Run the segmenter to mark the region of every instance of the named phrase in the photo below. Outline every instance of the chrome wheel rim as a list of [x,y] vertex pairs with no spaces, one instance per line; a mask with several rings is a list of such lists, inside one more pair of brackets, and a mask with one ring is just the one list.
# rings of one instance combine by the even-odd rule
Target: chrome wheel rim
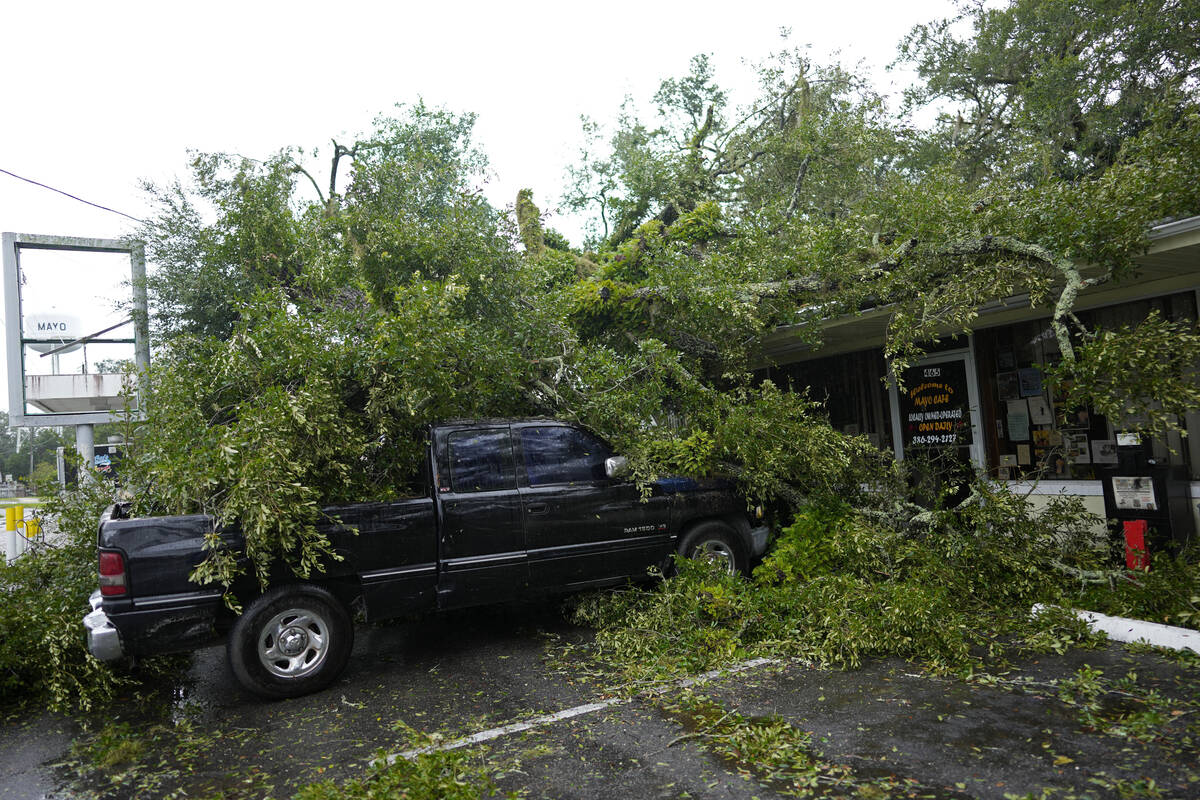
[[720,566],[722,570],[732,574],[736,573],[736,563],[734,554],[729,544],[720,539],[711,539],[698,542],[693,551],[693,557]]
[[296,679],[305,677],[319,669],[327,655],[329,647],[329,626],[324,617],[310,609],[292,608],[275,615],[263,628],[258,638],[257,652],[261,663],[270,674],[283,679]]

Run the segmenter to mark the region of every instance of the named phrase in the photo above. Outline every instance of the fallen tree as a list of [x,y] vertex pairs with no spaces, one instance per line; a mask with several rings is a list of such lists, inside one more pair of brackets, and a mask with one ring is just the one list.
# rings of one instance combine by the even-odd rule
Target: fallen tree
[[[542,226],[531,195],[521,194],[515,221],[481,198],[484,157],[471,144],[472,117],[416,105],[384,118],[354,142],[332,142],[326,183],[297,149],[259,160],[228,154],[199,155],[187,182],[149,188],[159,208],[139,233],[156,268],[149,283],[156,346],[152,389],[123,474],[140,512],[209,513],[218,524],[237,523],[246,538],[244,554],[213,547],[194,579],[228,588],[245,568],[262,581],[277,568],[308,576],[332,556],[316,525],[326,504],[401,495],[412,485],[429,420],[453,417],[551,415],[579,422],[609,438],[628,458],[639,481],[675,471],[734,479],[749,499],[778,509],[780,529],[807,509],[849,504],[856,544],[868,548],[872,524],[895,546],[885,563],[862,557],[856,582],[838,596],[847,615],[874,590],[909,607],[950,602],[956,592],[993,591],[971,575],[939,576],[939,598],[921,594],[922,570],[936,570],[940,533],[989,535],[1025,519],[1013,503],[972,501],[950,510],[911,503],[903,469],[864,439],[833,431],[818,401],[755,378],[757,344],[782,323],[803,339],[819,343],[823,319],[881,308],[889,315],[885,353],[898,373],[940,335],[969,330],[985,302],[1024,292],[1051,317],[1063,359],[1051,377],[1072,381],[1080,402],[1142,405],[1148,430],[1165,430],[1200,402],[1191,379],[1200,348],[1194,325],[1153,319],[1128,329],[1084,330],[1074,310],[1081,288],[1131,278],[1153,222],[1200,212],[1200,123],[1188,50],[1185,70],[1123,112],[1136,124],[1108,126],[1103,149],[1082,162],[1048,148],[1014,115],[998,133],[981,117],[970,120],[988,147],[959,149],[952,118],[925,132],[894,124],[863,82],[837,68],[817,69],[800,53],[786,53],[762,67],[763,94],[731,118],[706,60],[697,60],[690,75],[663,83],[658,127],[622,118],[609,156],[584,159],[572,193],[581,207],[598,201],[606,231],[597,252],[578,252]],[[1026,587],[1016,544],[994,591],[1040,600],[1065,571],[1043,561]],[[826,575],[791,576],[812,589],[811,602],[833,581]],[[772,562],[785,572],[805,557],[797,550]],[[987,567],[986,548],[960,564],[964,570]],[[936,652],[961,653],[971,642],[960,637]],[[1067,572],[1094,568],[1055,555]],[[897,552],[921,568],[894,571]],[[1095,106],[1071,101],[1085,122]],[[1040,96],[1043,112],[1063,98]],[[1071,528],[1068,514],[1045,523]],[[1003,536],[981,544],[1003,550]]]
[[[758,341],[782,323],[811,342],[819,342],[823,319],[881,308],[889,313],[885,355],[897,375],[941,335],[969,331],[982,304],[1017,293],[1046,308],[1063,356],[1051,378],[1073,384],[1074,400],[1144,411],[1150,431],[1166,430],[1199,401],[1188,366],[1200,356],[1200,337],[1186,325],[1153,319],[1131,330],[1087,331],[1074,312],[1081,289],[1131,276],[1152,222],[1200,210],[1200,111],[1186,81],[1168,80],[1158,100],[1139,103],[1136,124],[1086,170],[1035,169],[1047,146],[1012,121],[1003,148],[970,155],[947,147],[944,124],[918,134],[889,120],[880,99],[854,75],[790,51],[761,66],[762,92],[748,107],[731,114],[706,58],[694,59],[688,76],[664,81],[657,96],[659,128],[622,117],[608,158],[593,152],[582,162],[570,195],[615,222],[599,252],[576,252],[541,226],[531,193],[518,196],[515,219],[491,207],[478,192],[486,161],[470,141],[473,118],[419,105],[399,111],[350,143],[333,142],[325,186],[296,149],[259,161],[221,153],[196,157],[191,183],[151,188],[160,210],[139,232],[159,269],[150,281],[158,350],[147,419],[130,472],[141,511],[203,511],[242,528],[252,570],[263,580],[277,562],[305,576],[330,555],[315,525],[325,504],[402,493],[413,478],[428,421],[455,416],[551,415],[580,422],[607,437],[628,457],[638,481],[676,471],[730,476],[751,500],[788,510],[836,496],[909,526],[924,513],[907,502],[901,469],[863,440],[830,429],[819,403],[755,378]],[[194,577],[228,586],[236,574],[237,557],[216,548]],[[1138,362],[1168,365],[1158,370],[1120,369]]]

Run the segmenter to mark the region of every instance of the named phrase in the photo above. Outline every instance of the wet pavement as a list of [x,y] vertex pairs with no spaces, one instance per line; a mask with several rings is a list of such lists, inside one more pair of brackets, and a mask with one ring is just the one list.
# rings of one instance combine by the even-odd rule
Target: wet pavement
[[1133,655],[1115,646],[1099,651],[1078,651],[1019,664],[1001,685],[990,686],[918,674],[909,663],[890,661],[870,664],[855,672],[836,673],[793,666],[749,684],[717,687],[712,696],[745,716],[779,714],[795,726],[812,733],[814,743],[828,761],[847,764],[862,775],[888,774],[911,779],[935,793],[991,798],[1040,793],[1047,788],[1069,793],[1107,796],[1102,783],[1132,785],[1151,778],[1166,797],[1200,796],[1200,762],[1194,747],[1179,752],[1166,743],[1145,743],[1125,737],[1086,730],[1077,707],[1063,703],[1051,681],[1069,677],[1085,665],[1111,677],[1124,676],[1133,668],[1145,690],[1153,686],[1165,696],[1200,702],[1198,672],[1175,669],[1155,655]]
[[[355,650],[347,671],[330,689],[308,697],[276,702],[261,701],[236,686],[221,647],[198,652],[184,682],[81,723],[94,732],[113,720],[140,748],[131,759],[95,769],[96,762],[68,753],[81,722],[46,714],[0,725],[0,798],[198,796],[287,797],[311,781],[362,777],[372,757],[412,746],[415,731],[449,740],[493,727],[593,702],[606,696],[582,665],[563,660],[560,644],[587,642],[589,632],[566,623],[555,605],[466,612],[417,623],[358,627]],[[1200,668],[1115,646],[1028,658],[999,678],[972,682],[926,675],[905,661],[876,662],[854,672],[829,671],[791,662],[749,670],[694,688],[720,707],[749,719],[779,718],[810,735],[814,753],[866,782],[883,777],[915,796],[1005,798],[1056,789],[1056,797],[1122,797],[1147,786],[1165,797],[1200,797]],[[664,706],[664,697],[641,698],[502,738],[480,746],[501,770],[500,787],[546,798],[628,797],[767,798],[788,789],[718,758]],[[1104,691],[1092,708],[1099,720],[1059,697],[1063,681],[1083,674],[1132,691]],[[1133,695],[1152,698],[1159,723],[1139,739],[1130,714]],[[863,795],[862,786],[825,786],[836,795]],[[71,761],[86,777],[72,779]]]
[[[892,797],[897,796],[1002,798],[1049,795],[1059,797],[1200,797],[1200,756],[1194,744],[1181,745],[1190,710],[1180,713],[1174,735],[1145,742],[1112,733],[1101,733],[1082,724],[1077,708],[1061,701],[1050,682],[1069,678],[1084,666],[1115,678],[1136,671],[1141,690],[1158,693],[1166,709],[1176,700],[1200,704],[1200,670],[1176,667],[1155,654],[1134,654],[1113,646],[1097,651],[1077,651],[1020,663],[999,685],[986,685],[920,674],[904,661],[877,662],[852,672],[823,670],[792,662],[720,679],[694,689],[723,708],[749,719],[780,718],[811,735],[812,748],[821,760],[842,769],[821,790],[832,796]],[[766,798],[794,791],[748,768],[716,759],[697,740],[683,740],[677,719],[663,713],[661,702],[639,702],[610,709],[600,717],[542,729],[497,746],[492,757],[519,761],[522,772],[499,781],[503,789],[524,789],[532,798],[647,797]]]
[[31,717],[20,716],[0,721],[0,798],[38,798],[52,795],[63,782],[48,764],[67,752],[79,728],[71,721],[56,715],[41,714]]

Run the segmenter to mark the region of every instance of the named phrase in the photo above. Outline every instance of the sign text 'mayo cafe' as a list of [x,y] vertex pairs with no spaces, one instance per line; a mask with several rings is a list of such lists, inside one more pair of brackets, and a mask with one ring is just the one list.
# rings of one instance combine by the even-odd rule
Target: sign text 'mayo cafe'
[[966,365],[960,360],[932,366],[920,366],[907,369],[903,378],[908,388],[900,398],[902,426],[905,447],[938,447],[967,444],[970,440],[970,427],[967,421]]

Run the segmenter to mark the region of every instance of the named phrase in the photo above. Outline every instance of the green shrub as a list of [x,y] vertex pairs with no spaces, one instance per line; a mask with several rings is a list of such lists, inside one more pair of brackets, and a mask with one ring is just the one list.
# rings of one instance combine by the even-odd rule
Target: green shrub
[[1148,570],[1122,571],[1112,576],[1111,582],[1090,585],[1081,590],[1073,602],[1078,607],[1113,615],[1130,617],[1200,630],[1200,561],[1195,551],[1174,557],[1166,553],[1150,553],[1150,566]]
[[954,512],[942,511],[896,525],[887,515],[856,510],[845,504],[829,503],[802,508],[749,580],[722,574],[703,564],[681,562],[678,577],[648,589],[631,588],[616,593],[591,595],[575,604],[575,620],[597,627],[597,657],[636,681],[707,669],[735,658],[756,655],[792,655],[853,669],[869,658],[896,657],[918,660],[938,669],[969,669],[985,647],[1011,631],[1036,632],[1056,624],[1053,619],[1029,619],[1031,604],[1062,602],[1072,585],[1060,568],[1067,563],[1095,566],[1096,551],[1082,544],[1079,510],[1056,505],[1036,514],[1017,496],[992,486],[977,487],[975,501]]
[[81,618],[89,611],[88,598],[97,587],[96,525],[99,513],[110,500],[100,487],[82,489],[49,501],[43,510],[63,535],[62,540],[27,552],[9,565],[0,564],[0,603],[5,611],[0,616],[0,706],[26,701],[44,701],[54,710],[87,709],[109,702],[121,680],[86,651]]

